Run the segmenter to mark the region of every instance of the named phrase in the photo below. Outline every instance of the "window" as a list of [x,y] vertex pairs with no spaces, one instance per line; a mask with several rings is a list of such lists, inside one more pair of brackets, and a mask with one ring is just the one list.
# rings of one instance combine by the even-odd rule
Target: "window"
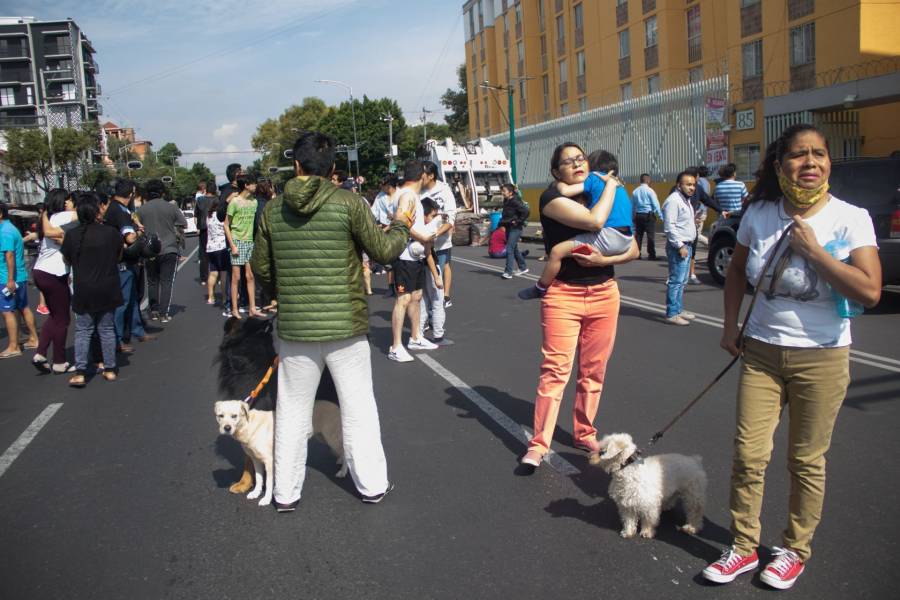
[[12,106],[16,104],[15,97],[14,88],[10,87],[0,88],[0,106]]
[[690,69],[689,70],[689,82],[692,83],[703,80],[703,67],[695,67]]
[[790,29],[790,66],[796,66],[808,64],[815,62],[815,21]]
[[27,104],[32,105],[34,104],[33,88],[29,86],[26,86],[25,88]]
[[734,145],[733,150],[734,154],[733,159],[737,168],[737,178],[740,180],[752,180],[757,169],[760,163],[760,146],[757,144],[745,144],[743,145]]
[[62,85],[62,100],[75,100],[75,84],[71,83],[66,83]]
[[760,0],[741,0],[741,5],[740,3],[741,8],[744,8],[759,4]]
[[567,82],[567,61],[564,59],[558,62],[559,70],[559,82],[563,83]]
[[657,45],[657,20],[656,16],[652,16],[644,22],[645,28],[645,47],[648,48],[653,47]]
[[619,59],[625,58],[630,56],[630,42],[629,29],[624,30],[619,32],[618,36],[619,40]]
[[762,76],[762,39],[742,45],[742,56],[743,78],[745,79]]
[[488,103],[487,98],[484,98],[483,101],[484,123],[484,127],[486,130],[490,128],[489,120],[489,116]]
[[587,101],[587,97],[583,97],[579,99],[579,111],[582,112],[586,111],[588,108]]
[[474,36],[475,31],[474,20],[474,13],[470,8],[467,12],[464,18],[464,22],[466,26],[466,30],[465,32],[467,40],[471,40]]
[[647,80],[648,88],[648,93],[651,94],[656,93],[660,91],[660,78],[658,74],[650,76]]
[[517,41],[517,51],[518,61],[521,61],[520,62],[525,60],[525,52],[524,43],[523,41],[519,41],[518,43]]
[[561,116],[565,116],[569,115],[569,107],[568,103],[562,103],[560,107],[560,112]]
[[632,85],[630,82],[620,85],[620,92],[621,100],[623,101],[632,99],[633,95],[632,94]]
[[577,94],[580,95],[586,93],[586,86],[585,75],[586,71],[585,54],[582,50],[576,54],[576,78]]
[[550,98],[550,89],[549,78],[546,74],[542,77],[542,81],[543,103],[545,112],[549,110]]
[[557,49],[560,54],[565,53],[565,24],[563,15],[556,16],[556,20]]
[[521,3],[517,3],[515,7],[515,23],[517,27],[521,26],[522,22],[522,8]]
[[482,82],[487,82],[489,81],[488,74],[488,67],[485,63],[485,65],[482,65]]
[[538,5],[539,23],[540,31],[543,32],[545,28],[545,19],[544,0],[539,0]]
[[575,42],[575,47],[581,47],[584,43],[584,32],[583,28],[584,24],[583,13],[583,4],[579,3],[573,7],[573,14]]
[[700,4],[689,7],[687,14],[687,26],[688,48],[688,62],[696,62],[702,58],[701,32],[700,9]]

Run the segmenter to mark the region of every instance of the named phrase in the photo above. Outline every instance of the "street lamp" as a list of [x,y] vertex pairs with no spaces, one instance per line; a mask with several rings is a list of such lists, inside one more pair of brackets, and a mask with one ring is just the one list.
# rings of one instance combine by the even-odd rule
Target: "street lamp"
[[[485,80],[478,86],[483,88],[507,92],[508,96],[509,131],[510,147],[510,161],[513,183],[517,183],[516,143],[515,138],[515,119],[513,95],[515,89],[512,84],[512,80],[510,80],[510,85],[505,86],[501,85],[494,85]],[[533,77],[519,77],[513,79],[516,81],[523,81],[533,79]]]
[[[356,175],[359,179],[359,164],[357,132],[355,117],[355,110],[352,90],[352,86],[342,81],[325,79],[314,80],[317,83],[336,85],[348,90],[351,107],[351,113],[354,142],[353,150],[356,155]],[[350,155],[348,151],[348,163]]]

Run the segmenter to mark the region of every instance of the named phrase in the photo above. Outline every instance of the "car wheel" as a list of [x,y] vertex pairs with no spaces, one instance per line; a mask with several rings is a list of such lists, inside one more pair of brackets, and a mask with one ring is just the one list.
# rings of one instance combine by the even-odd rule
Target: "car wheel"
[[734,249],[734,240],[721,237],[713,241],[708,253],[707,266],[710,273],[715,281],[720,285],[724,285],[727,272],[732,256]]

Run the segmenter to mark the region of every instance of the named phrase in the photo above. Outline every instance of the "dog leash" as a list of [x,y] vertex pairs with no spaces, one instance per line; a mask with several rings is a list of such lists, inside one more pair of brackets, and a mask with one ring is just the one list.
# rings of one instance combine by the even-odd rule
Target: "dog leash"
[[244,400],[252,409],[252,407],[261,391],[262,391],[269,382],[273,374],[279,363],[279,357],[276,355],[271,366],[267,370],[260,382],[257,385]]
[[[664,427],[653,435],[647,446],[647,450],[657,443],[671,427],[699,402],[710,389],[723,378],[726,373],[731,369],[741,356],[741,352],[733,357],[721,372],[708,384]],[[784,241],[788,238],[793,226],[792,222],[779,239],[764,266],[755,288],[738,336],[738,349],[742,349],[744,335],[749,319],[762,286],[765,275],[773,263]],[[779,278],[783,271],[789,258],[789,252],[784,252],[770,283],[769,292],[774,292],[776,274]],[[626,462],[623,467],[628,466],[640,458],[642,452],[639,448]]]

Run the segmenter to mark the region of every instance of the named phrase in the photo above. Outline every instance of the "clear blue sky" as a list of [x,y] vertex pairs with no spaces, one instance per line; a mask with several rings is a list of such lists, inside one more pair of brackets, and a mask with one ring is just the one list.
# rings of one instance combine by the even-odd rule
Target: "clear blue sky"
[[[456,87],[456,66],[465,60],[460,0],[269,0],[262,2],[231,0],[30,0],[11,0],[2,10],[4,16],[33,16],[41,20],[74,19],[96,47],[104,113],[100,119],[135,128],[139,137],[152,140],[156,147],[173,140],[183,152],[250,149],[249,140],[257,125],[307,96],[317,96],[333,105],[346,98],[346,90],[312,82],[316,79],[338,79],[353,85],[354,96],[395,97],[409,122],[417,122],[422,106],[443,111],[438,99],[447,87]],[[256,155],[185,155],[184,163],[202,160],[220,176],[231,161],[249,164]],[[431,115],[431,121],[443,122],[442,113]]]

